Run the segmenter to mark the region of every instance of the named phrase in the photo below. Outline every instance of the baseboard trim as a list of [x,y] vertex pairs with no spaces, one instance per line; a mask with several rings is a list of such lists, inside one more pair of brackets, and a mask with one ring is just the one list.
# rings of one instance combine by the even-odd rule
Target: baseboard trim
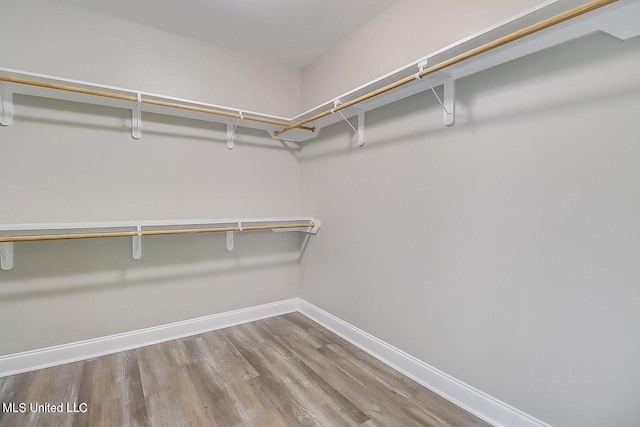
[[211,331],[297,311],[299,304],[299,298],[294,298],[243,309],[235,310],[155,327],[62,345],[4,356],[0,357],[0,377],[21,373],[110,354]]
[[550,427],[549,425],[437,369],[354,326],[308,302],[299,298],[297,302],[298,311],[325,327],[389,366],[464,409],[495,426],[522,427]]

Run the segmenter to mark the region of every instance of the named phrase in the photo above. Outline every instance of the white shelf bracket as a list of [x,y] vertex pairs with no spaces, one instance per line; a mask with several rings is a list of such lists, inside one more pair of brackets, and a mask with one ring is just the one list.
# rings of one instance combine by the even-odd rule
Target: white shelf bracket
[[142,233],[141,226],[137,226],[137,235],[132,237],[132,243],[133,259],[137,260],[141,259],[142,253]]
[[227,148],[230,149],[234,149],[235,135],[239,123],[243,118],[243,113],[244,112],[240,111],[238,112],[239,116],[235,123],[234,124],[228,123],[227,124]]
[[11,270],[14,264],[13,247],[13,242],[4,242],[0,244],[0,268],[6,271]]
[[227,239],[227,243],[226,245],[227,251],[232,251],[234,247],[234,239],[236,232],[231,231],[227,231],[226,235]]
[[365,112],[361,110],[358,114],[358,129],[357,133],[358,139],[358,145],[362,147],[364,144],[364,139],[365,117]]
[[234,248],[234,239],[237,232],[242,231],[242,226],[241,222],[238,222],[237,231],[227,231],[227,251],[232,251]]
[[450,127],[455,126],[455,81],[453,78],[449,78],[444,81],[444,103],[443,107],[444,113],[444,118],[443,118],[445,126]]
[[444,82],[444,102],[443,102],[426,76],[421,77],[420,73],[426,68],[428,60],[425,60],[418,63],[418,71],[415,75],[415,80],[420,80],[424,79],[440,104],[443,109],[443,121],[445,126],[450,127],[454,126],[455,122],[455,79],[452,77],[448,77]]
[[301,232],[305,235],[304,236],[301,241],[299,253],[299,260],[301,260],[305,251],[311,236],[316,234],[321,226],[321,221],[315,218],[311,220],[313,223],[313,227],[308,228],[304,229],[296,228],[290,228],[272,229],[272,232],[276,233],[296,231]]
[[358,119],[357,126],[357,130],[340,110],[336,111],[335,110],[336,107],[342,104],[342,103],[339,99],[334,101],[334,108],[330,111],[333,113],[338,113],[343,119],[351,128],[356,135],[358,144],[361,148],[364,144],[364,139],[365,117],[365,112],[363,111],[358,112],[357,119]]
[[0,82],[0,124],[4,126],[9,126],[13,121],[13,92],[7,83],[3,82]]
[[299,261],[301,261],[308,245],[311,235],[312,234],[306,233],[303,238],[301,243],[300,246],[298,257]]
[[137,100],[134,104],[132,111],[132,121],[131,126],[132,138],[137,140],[140,139],[141,135],[142,120],[141,119],[141,111],[142,97],[140,91],[137,94]]

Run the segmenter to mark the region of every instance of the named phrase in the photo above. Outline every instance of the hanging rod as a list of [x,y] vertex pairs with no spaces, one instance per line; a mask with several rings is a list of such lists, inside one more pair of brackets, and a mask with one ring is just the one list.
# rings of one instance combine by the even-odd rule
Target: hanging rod
[[[4,75],[0,75],[0,81],[12,83],[40,87],[77,93],[103,97],[134,102],[138,102],[138,97],[133,95],[127,95],[73,86],[8,76]],[[288,122],[270,119],[244,114],[196,106],[174,102],[163,101],[149,98],[141,97],[141,103],[205,113],[246,120],[279,126],[289,126]],[[315,127],[299,125],[295,127],[308,131],[315,132]]]
[[442,62],[426,68],[414,75],[409,76],[358,97],[350,101],[337,105],[332,108],[308,118],[299,121],[274,132],[275,137],[281,134],[296,128],[300,128],[309,123],[367,100],[405,85],[419,79],[471,58],[487,52],[509,43],[520,39],[605,6],[613,3],[618,0],[593,0],[554,16],[504,36],[446,60]]
[[117,237],[128,237],[158,235],[167,235],[222,232],[230,232],[285,229],[300,228],[315,228],[315,223],[310,222],[308,223],[261,225],[233,226],[219,227],[176,229],[150,230],[132,231],[105,232],[83,233],[59,234],[35,235],[29,235],[0,237],[0,243],[24,242],[29,241],[40,241],[63,240],[94,238]]
[[301,248],[305,247],[311,236],[317,234],[321,224],[320,219],[307,217],[275,217],[270,218],[206,219],[182,220],[152,220],[105,222],[5,224],[0,224],[0,270],[11,270],[14,265],[14,244],[23,242],[65,240],[117,237],[132,237],[132,259],[139,260],[142,256],[142,246],[143,236],[188,234],[201,233],[226,233],[226,249],[231,252],[234,248],[234,240],[237,232],[248,231],[269,230],[275,232],[295,232],[305,234]]

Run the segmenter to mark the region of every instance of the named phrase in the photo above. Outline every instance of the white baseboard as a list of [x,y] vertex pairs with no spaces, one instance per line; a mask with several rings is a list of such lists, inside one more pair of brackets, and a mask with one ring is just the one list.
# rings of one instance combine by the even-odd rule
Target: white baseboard
[[549,425],[489,395],[470,386],[398,349],[317,307],[299,298],[297,304],[298,311],[340,336],[389,366],[464,409],[495,426],[516,427],[550,427]]
[[150,328],[67,344],[4,356],[0,357],[0,377],[21,373],[77,361],[90,359],[96,357],[198,334],[296,311],[299,304],[299,298],[276,302],[222,313]]
[[526,414],[458,380],[315,306],[300,298],[294,298],[281,301],[189,320],[110,336],[0,357],[0,377],[92,358],[202,333],[279,315],[298,311],[355,345],[379,360],[473,414],[496,426],[521,427],[550,427],[549,425]]

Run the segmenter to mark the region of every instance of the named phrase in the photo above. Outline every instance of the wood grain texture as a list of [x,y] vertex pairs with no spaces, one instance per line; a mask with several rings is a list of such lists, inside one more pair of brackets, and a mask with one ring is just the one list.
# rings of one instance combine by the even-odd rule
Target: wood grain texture
[[[141,96],[140,103],[149,104],[179,109],[204,113],[258,122],[280,126],[288,126],[289,122],[246,114],[242,114],[238,112],[227,111],[188,104],[166,101]],[[0,75],[0,81],[12,83],[65,91],[133,102],[138,102],[138,97],[133,95],[128,95],[74,86],[9,76]],[[303,126],[299,126],[299,128],[313,132],[315,131],[315,127]]]
[[72,240],[94,238],[123,237],[170,235],[205,233],[253,231],[274,230],[305,228],[314,228],[316,224],[312,223],[294,224],[249,225],[241,226],[209,227],[199,228],[164,229],[158,230],[126,231],[60,234],[36,235],[6,236],[0,236],[0,243],[39,241],[66,240]]
[[[0,414],[0,427],[35,426],[278,426],[489,426],[487,424],[392,369],[299,313],[292,313],[225,329],[93,359],[8,377],[0,378],[0,399],[4,409]],[[86,402],[88,411],[66,413],[30,412],[30,403],[76,405]],[[27,403],[27,412],[6,410],[9,403]]]

